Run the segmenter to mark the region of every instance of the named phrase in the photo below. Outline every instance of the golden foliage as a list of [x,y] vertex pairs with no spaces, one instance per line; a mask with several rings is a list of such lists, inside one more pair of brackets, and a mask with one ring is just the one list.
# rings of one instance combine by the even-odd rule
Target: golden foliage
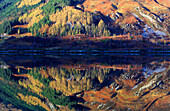
[[[70,77],[72,78],[72,80],[68,80],[68,78],[64,77],[67,75],[65,71],[62,69],[54,68],[50,68],[48,71],[48,73],[51,77],[55,79],[55,80],[50,82],[49,85],[51,87],[57,90],[57,91],[61,91],[64,95],[71,95],[75,93],[80,92],[84,90],[86,90],[92,88],[92,81],[88,78],[84,77],[86,78],[79,80],[81,81],[74,80],[74,77]],[[69,73],[72,73],[73,71],[72,69],[68,69]],[[75,71],[75,73],[80,73],[77,71]]]
[[[80,91],[91,89],[93,84],[93,79],[89,78],[86,75],[85,77],[81,79],[81,77],[82,77],[80,72],[81,72],[80,70],[76,70],[73,68],[74,69],[69,69],[65,70],[67,69],[57,68],[49,68],[48,73],[51,77],[55,79],[56,80],[51,81],[49,84],[49,86],[57,90],[57,91],[61,91],[64,95],[71,95],[78,92],[82,92]],[[99,69],[99,72],[98,73],[94,71],[91,72],[94,76],[98,77],[99,81],[102,83],[104,80],[105,73],[106,74],[109,73],[109,69]],[[70,74],[74,74],[74,76],[70,76],[69,78],[65,77],[68,76],[68,72]],[[90,73],[90,72],[88,73],[89,75]],[[103,72],[104,74],[102,74]]]
[[31,96],[27,95],[25,96],[20,93],[18,93],[18,98],[19,98],[24,101],[28,104],[34,105],[34,106],[38,105],[43,107],[44,108],[48,111],[51,111],[50,108],[47,106],[48,105],[43,102],[38,98],[30,95]]
[[63,77],[61,78],[63,79],[58,78],[57,77],[55,81],[51,81],[49,85],[50,85],[50,87],[54,88],[58,91],[60,91],[65,95],[71,95],[75,93],[80,92],[84,90],[86,90],[92,88],[92,81],[89,79],[87,79],[85,78],[80,81],[67,81],[67,79]]
[[[40,70],[40,72],[43,78],[48,78],[49,77],[48,70],[44,70],[46,69],[43,67],[41,67]],[[40,30],[40,31],[42,34],[46,32],[49,27],[50,26],[46,24],[44,27],[43,25],[41,29]]]
[[28,75],[28,79],[26,80],[21,81],[20,79],[19,83],[20,85],[26,88],[29,88],[38,94],[40,94],[41,93],[44,86],[42,83],[37,80],[36,80],[30,75]]
[[20,17],[19,18],[20,23],[21,21],[24,22],[28,23],[28,27],[30,27],[35,23],[36,23],[44,17],[43,13],[42,15],[43,11],[42,12],[41,7],[44,5],[42,5],[40,6],[35,9],[30,13],[29,14],[27,13]]
[[58,35],[57,34],[57,32],[61,31],[59,30],[60,28],[65,26],[68,23],[72,23],[70,24],[74,25],[74,23],[80,22],[85,25],[87,24],[91,24],[93,23],[93,19],[91,14],[88,12],[84,12],[80,10],[74,9],[71,7],[68,6],[64,8],[62,9],[64,10],[58,11],[54,14],[50,15],[49,19],[53,22],[56,23],[52,25],[49,29],[49,33],[53,35],[54,34]]
[[42,1],[40,0],[23,0],[21,1],[19,2],[21,3],[17,2],[16,6],[17,4],[19,9],[20,8],[24,6],[29,6],[37,4]]

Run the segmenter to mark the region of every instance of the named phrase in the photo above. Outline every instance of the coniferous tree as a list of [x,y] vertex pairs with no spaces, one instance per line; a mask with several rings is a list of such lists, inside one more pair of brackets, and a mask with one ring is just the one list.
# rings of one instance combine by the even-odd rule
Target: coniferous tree
[[99,23],[98,22],[99,35],[102,36],[104,32],[105,28],[105,24],[103,20],[101,19]]

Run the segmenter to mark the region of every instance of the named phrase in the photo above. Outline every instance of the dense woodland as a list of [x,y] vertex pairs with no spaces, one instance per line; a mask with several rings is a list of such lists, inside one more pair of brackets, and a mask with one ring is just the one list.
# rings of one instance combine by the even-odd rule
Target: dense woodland
[[[35,4],[29,1],[29,0],[10,2],[7,0],[2,0],[1,10],[3,13],[1,17],[3,21],[0,25],[0,29],[1,29],[0,33],[5,33],[10,34],[14,33],[13,28],[11,28],[15,25],[22,24],[28,24],[28,32],[31,32],[34,36],[45,37],[63,36],[79,34],[84,34],[90,36],[107,36],[111,35],[110,31],[105,23],[99,15],[88,12],[84,12],[84,11],[79,9],[75,9],[71,7],[66,7],[69,6],[73,6],[77,4],[82,2],[82,0],[52,0],[48,1],[46,0],[42,0]],[[9,17],[11,19],[5,19],[5,17]],[[15,12],[11,12],[12,9]]]
[[[16,106],[17,108],[25,110],[38,111],[50,110],[48,106],[45,102],[45,98],[48,98],[50,102],[54,104],[54,106],[57,108],[55,105],[60,105],[65,106],[67,105],[71,110],[76,104],[77,106],[77,102],[71,99],[72,98],[68,96],[64,96],[61,92],[58,91],[58,92],[53,88],[49,86],[49,82],[52,81],[48,78],[44,78],[39,71],[40,71],[39,68],[35,68],[37,69],[33,69],[27,73],[30,74],[29,79],[34,83],[25,83],[29,86],[25,87],[26,86],[21,87],[23,82],[21,78],[19,81],[14,77],[12,76],[13,72],[9,69],[0,69],[1,73],[0,74],[0,78],[4,80],[0,80],[0,89],[1,87],[0,94],[0,101],[1,101],[6,104],[12,104]],[[37,93],[37,91],[39,92],[41,93]],[[33,85],[38,84],[35,86]],[[42,90],[40,89],[41,87],[42,89]],[[32,91],[29,90],[31,89]]]
[[1,13],[0,17],[0,21],[2,21],[2,23],[0,25],[0,33],[8,33],[8,34],[12,33],[12,26],[19,24],[21,24],[18,21],[18,17],[24,15],[22,14],[29,12],[27,11],[31,10],[40,5],[41,2],[37,4],[25,7],[25,6],[19,8],[17,4],[20,0],[1,0],[0,3],[0,13]]
[[[32,104],[27,104],[29,103],[25,101],[21,101],[18,95],[28,96],[43,99],[40,96],[32,92],[25,88],[19,86],[19,84],[14,80],[16,79],[12,78],[12,73],[10,69],[0,69],[0,78],[4,80],[0,80],[0,102],[1,100],[4,104],[9,105],[7,104],[12,104],[18,108],[24,110],[34,110],[36,111],[41,110],[45,110],[44,108],[37,104],[33,106],[30,105]],[[29,100],[32,98],[27,98],[29,102]]]
[[[169,34],[168,21],[168,14],[166,14],[168,10],[167,4],[170,2],[164,2],[160,1],[158,2],[150,0],[145,0],[141,1],[135,0],[124,1],[124,0],[119,1],[115,0],[106,0],[97,2],[93,0],[12,0],[14,1],[6,0],[0,0],[0,32],[1,34],[5,33],[13,35],[17,34],[17,30],[12,28],[16,25],[25,25],[28,29],[21,33],[27,33],[30,37],[32,33],[32,35],[38,37],[58,37],[74,35],[79,34],[83,34],[89,37],[97,37],[106,36],[122,35],[129,33],[137,35],[142,35],[143,37],[147,35],[153,42],[157,43],[162,39],[159,37],[163,36],[163,40],[169,42],[168,38],[167,38],[166,34]],[[144,30],[146,25],[153,30],[151,34],[148,30]],[[20,29],[16,29],[19,30],[20,33]]]

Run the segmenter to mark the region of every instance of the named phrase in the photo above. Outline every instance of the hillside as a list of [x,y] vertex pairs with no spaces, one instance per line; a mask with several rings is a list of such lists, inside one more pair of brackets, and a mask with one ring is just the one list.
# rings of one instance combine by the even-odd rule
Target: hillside
[[[98,0],[100,1],[92,0],[15,0],[11,1],[7,0],[1,0],[0,10],[1,14],[0,17],[0,34],[6,33],[11,36],[15,36],[19,37],[21,36],[30,35],[42,37],[60,37],[81,34],[87,35],[89,37],[99,37],[108,36],[123,35],[128,33],[137,35],[141,35],[145,38],[149,38],[153,42],[164,41],[169,43],[170,29],[169,15],[170,13],[169,5],[169,1],[153,0],[107,0]],[[22,26],[17,28],[16,25],[26,25],[27,27],[22,28]],[[29,34],[24,34],[25,33],[31,33]]]

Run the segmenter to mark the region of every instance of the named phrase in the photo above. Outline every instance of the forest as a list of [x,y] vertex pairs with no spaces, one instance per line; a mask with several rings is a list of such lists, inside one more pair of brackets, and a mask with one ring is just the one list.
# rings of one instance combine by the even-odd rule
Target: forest
[[[58,37],[70,35],[83,34],[93,37],[98,36],[109,36],[113,34],[99,15],[88,12],[84,12],[83,10],[76,9],[66,6],[73,6],[77,4],[82,2],[82,0],[54,0],[46,1],[48,0],[43,0],[39,1],[36,5],[28,0],[23,2],[19,1],[11,2],[7,0],[3,0],[1,5],[2,13],[1,17],[3,21],[0,25],[0,29],[1,29],[0,33],[2,34],[5,33],[9,34],[13,34],[14,32],[12,27],[16,25],[24,24],[28,24],[28,32],[31,32],[33,36],[40,37],[53,37],[57,36]],[[9,20],[4,18],[9,17]],[[11,12],[12,9],[15,12]]]
[[14,104],[12,105],[17,106],[17,108],[24,110],[33,110],[31,111],[35,110],[36,111],[41,110],[45,110],[45,109],[38,105],[32,106],[29,104],[25,102],[20,100],[18,96],[19,93],[23,95],[32,96],[39,98],[41,98],[40,96],[30,91],[28,91],[28,89],[20,87],[17,81],[14,80],[14,78],[12,78],[12,73],[10,69],[0,69],[0,78],[4,80],[0,80],[0,101],[7,105],[10,104]]
[[[1,0],[0,3],[0,33],[2,34],[6,33],[9,37],[14,36],[18,38],[28,36],[40,37],[45,38],[62,38],[76,37],[76,35],[83,35],[83,37],[103,37],[103,38],[112,36],[120,38],[124,36],[125,40],[129,39],[123,35],[130,33],[130,36],[136,36],[130,38],[137,38],[134,40],[142,40],[146,36],[148,37],[148,41],[157,44],[169,44],[168,16],[166,13],[168,10],[166,6],[160,6],[159,4],[154,4],[157,2],[153,1],[153,3],[146,4],[145,2],[141,1],[131,1],[126,2],[123,0],[122,1],[104,0],[104,2],[97,2],[93,0],[15,0],[11,1],[7,0]],[[161,2],[165,5],[168,3],[166,2]],[[150,7],[154,5],[158,8]],[[22,27],[25,29],[21,31]],[[145,15],[146,12],[149,15]],[[151,28],[151,33],[149,32]]]
[[[76,107],[77,103],[76,101],[71,99],[72,98],[68,96],[64,96],[61,92],[57,92],[56,90],[49,86],[49,84],[50,80],[47,78],[42,77],[42,76],[39,72],[39,68],[35,68],[37,69],[33,69],[27,73],[34,78],[32,78],[33,80],[31,81],[37,81],[33,84],[42,84],[42,89],[43,89],[41,93],[37,93],[35,88],[27,86],[29,87],[23,87],[19,86],[22,85],[22,80],[17,80],[13,75],[12,77],[13,72],[9,69],[0,69],[1,73],[0,74],[0,89],[1,87],[0,94],[0,101],[1,101],[5,104],[12,104],[18,108],[23,110],[38,111],[42,110],[40,111],[50,110],[45,102],[45,98],[48,98],[50,102],[51,102],[55,105],[57,105],[55,104],[65,106],[67,105],[71,110],[75,105]],[[57,107],[57,106],[54,107],[58,108]],[[32,91],[29,90],[31,89]],[[2,79],[4,80],[1,80]],[[44,96],[41,96],[42,95]]]

